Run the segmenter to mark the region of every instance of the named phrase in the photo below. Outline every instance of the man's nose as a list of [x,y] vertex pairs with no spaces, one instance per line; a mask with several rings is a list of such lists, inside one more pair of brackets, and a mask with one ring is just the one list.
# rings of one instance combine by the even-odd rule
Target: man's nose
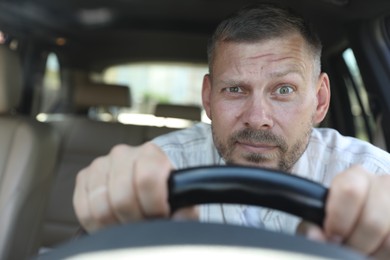
[[257,98],[252,98],[248,100],[247,99],[247,103],[242,114],[242,119],[246,127],[249,127],[255,129],[263,129],[263,130],[272,128],[273,126],[272,111],[271,106],[265,99]]

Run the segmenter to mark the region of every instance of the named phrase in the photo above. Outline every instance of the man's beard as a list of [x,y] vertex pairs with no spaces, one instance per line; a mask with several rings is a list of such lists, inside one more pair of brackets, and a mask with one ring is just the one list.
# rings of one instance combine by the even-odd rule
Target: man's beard
[[240,142],[247,143],[258,143],[275,146],[278,149],[277,154],[266,154],[249,152],[235,155],[241,157],[250,164],[255,164],[261,167],[264,167],[266,162],[273,160],[278,164],[271,168],[287,172],[291,171],[291,169],[307,148],[308,140],[312,130],[312,126],[308,125],[303,135],[290,149],[286,141],[283,137],[277,135],[268,130],[256,130],[249,128],[242,129],[232,134],[228,139],[227,143],[223,143],[217,136],[212,125],[212,132],[215,145],[221,157],[225,160],[227,164],[239,164],[233,154],[236,144]]

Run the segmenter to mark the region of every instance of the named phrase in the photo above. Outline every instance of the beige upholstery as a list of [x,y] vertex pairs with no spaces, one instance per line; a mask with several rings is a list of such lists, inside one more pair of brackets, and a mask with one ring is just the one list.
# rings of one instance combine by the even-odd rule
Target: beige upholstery
[[59,140],[53,129],[30,118],[9,114],[19,102],[21,89],[21,70],[17,54],[5,47],[0,45],[0,164],[0,259],[24,259],[36,253],[39,247],[42,228],[42,220],[47,204],[47,196],[51,183],[55,163],[57,156]]
[[114,145],[121,143],[125,143],[135,145],[139,145],[144,141],[142,138],[144,130],[143,126],[130,126],[117,123],[111,123],[95,121],[79,117],[72,117],[60,122],[52,122],[59,128],[64,131],[62,149],[57,172],[57,177],[51,191],[49,205],[44,226],[44,236],[43,247],[50,247],[70,239],[74,236],[79,226],[78,222],[73,209],[72,200],[76,174],[81,169],[87,166],[96,157],[107,154]]
[[[72,238],[80,227],[74,212],[72,200],[76,176],[79,170],[90,164],[96,157],[107,154],[114,145],[122,143],[133,145],[139,145],[157,136],[175,130],[167,127],[156,127],[133,125],[127,125],[119,123],[96,121],[80,115],[65,116],[63,120],[50,122],[62,133],[62,142],[60,158],[55,181],[50,194],[49,205],[44,224],[44,239],[41,247],[49,248],[55,246]],[[125,88],[114,85],[92,84],[88,81],[86,86],[75,86],[74,105],[78,108],[84,108],[96,106],[131,106],[126,101],[130,101],[129,93],[125,93],[130,88]]]
[[21,97],[22,81],[22,74],[21,65],[19,60],[17,54],[10,50],[4,45],[0,45],[0,114],[7,114],[18,105]]
[[[70,115],[64,116],[64,120],[49,122],[62,133],[62,139],[61,152],[55,181],[50,194],[48,211],[45,218],[44,229],[44,239],[41,247],[52,247],[73,237],[79,227],[79,225],[73,209],[72,199],[76,176],[78,171],[92,162],[96,157],[107,154],[114,145],[124,143],[134,145],[138,145],[144,142],[145,129],[143,126],[127,125],[117,123],[96,121],[81,115]],[[74,98],[75,96],[74,104],[77,108],[99,106],[130,106],[129,88],[115,85],[92,84],[88,83],[88,86],[76,86]]]
[[155,116],[162,117],[167,117],[185,119],[193,121],[201,121],[201,107],[194,105],[193,106],[187,105],[162,104],[161,102],[161,104],[157,104],[155,110]]

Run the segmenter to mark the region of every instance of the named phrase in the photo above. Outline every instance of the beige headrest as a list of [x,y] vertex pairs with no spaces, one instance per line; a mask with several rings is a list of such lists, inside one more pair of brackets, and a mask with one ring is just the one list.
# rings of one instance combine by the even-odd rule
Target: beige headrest
[[201,121],[201,108],[200,106],[192,105],[186,105],[166,104],[157,104],[155,108],[155,116],[162,117],[167,117],[185,119],[195,121]]
[[89,83],[90,84],[76,86],[74,90],[74,106],[77,108],[86,108],[102,106],[131,107],[131,95],[129,87],[125,86],[111,84]]
[[0,45],[0,113],[8,113],[12,109],[18,106],[20,101],[22,89],[22,69],[18,54],[16,52],[9,49],[8,46]]

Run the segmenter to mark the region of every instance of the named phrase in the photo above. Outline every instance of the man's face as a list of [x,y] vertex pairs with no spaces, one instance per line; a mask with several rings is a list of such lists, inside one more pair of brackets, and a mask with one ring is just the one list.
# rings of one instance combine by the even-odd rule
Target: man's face
[[202,94],[203,102],[207,114],[212,121],[212,125],[214,142],[219,152],[227,163],[258,166],[289,171],[305,150],[307,146],[312,126],[323,119],[329,106],[329,82],[326,74],[314,75],[314,64],[313,59],[302,37],[296,33],[284,37],[253,43],[219,43],[216,47],[216,51],[213,66],[213,74],[204,78]]

